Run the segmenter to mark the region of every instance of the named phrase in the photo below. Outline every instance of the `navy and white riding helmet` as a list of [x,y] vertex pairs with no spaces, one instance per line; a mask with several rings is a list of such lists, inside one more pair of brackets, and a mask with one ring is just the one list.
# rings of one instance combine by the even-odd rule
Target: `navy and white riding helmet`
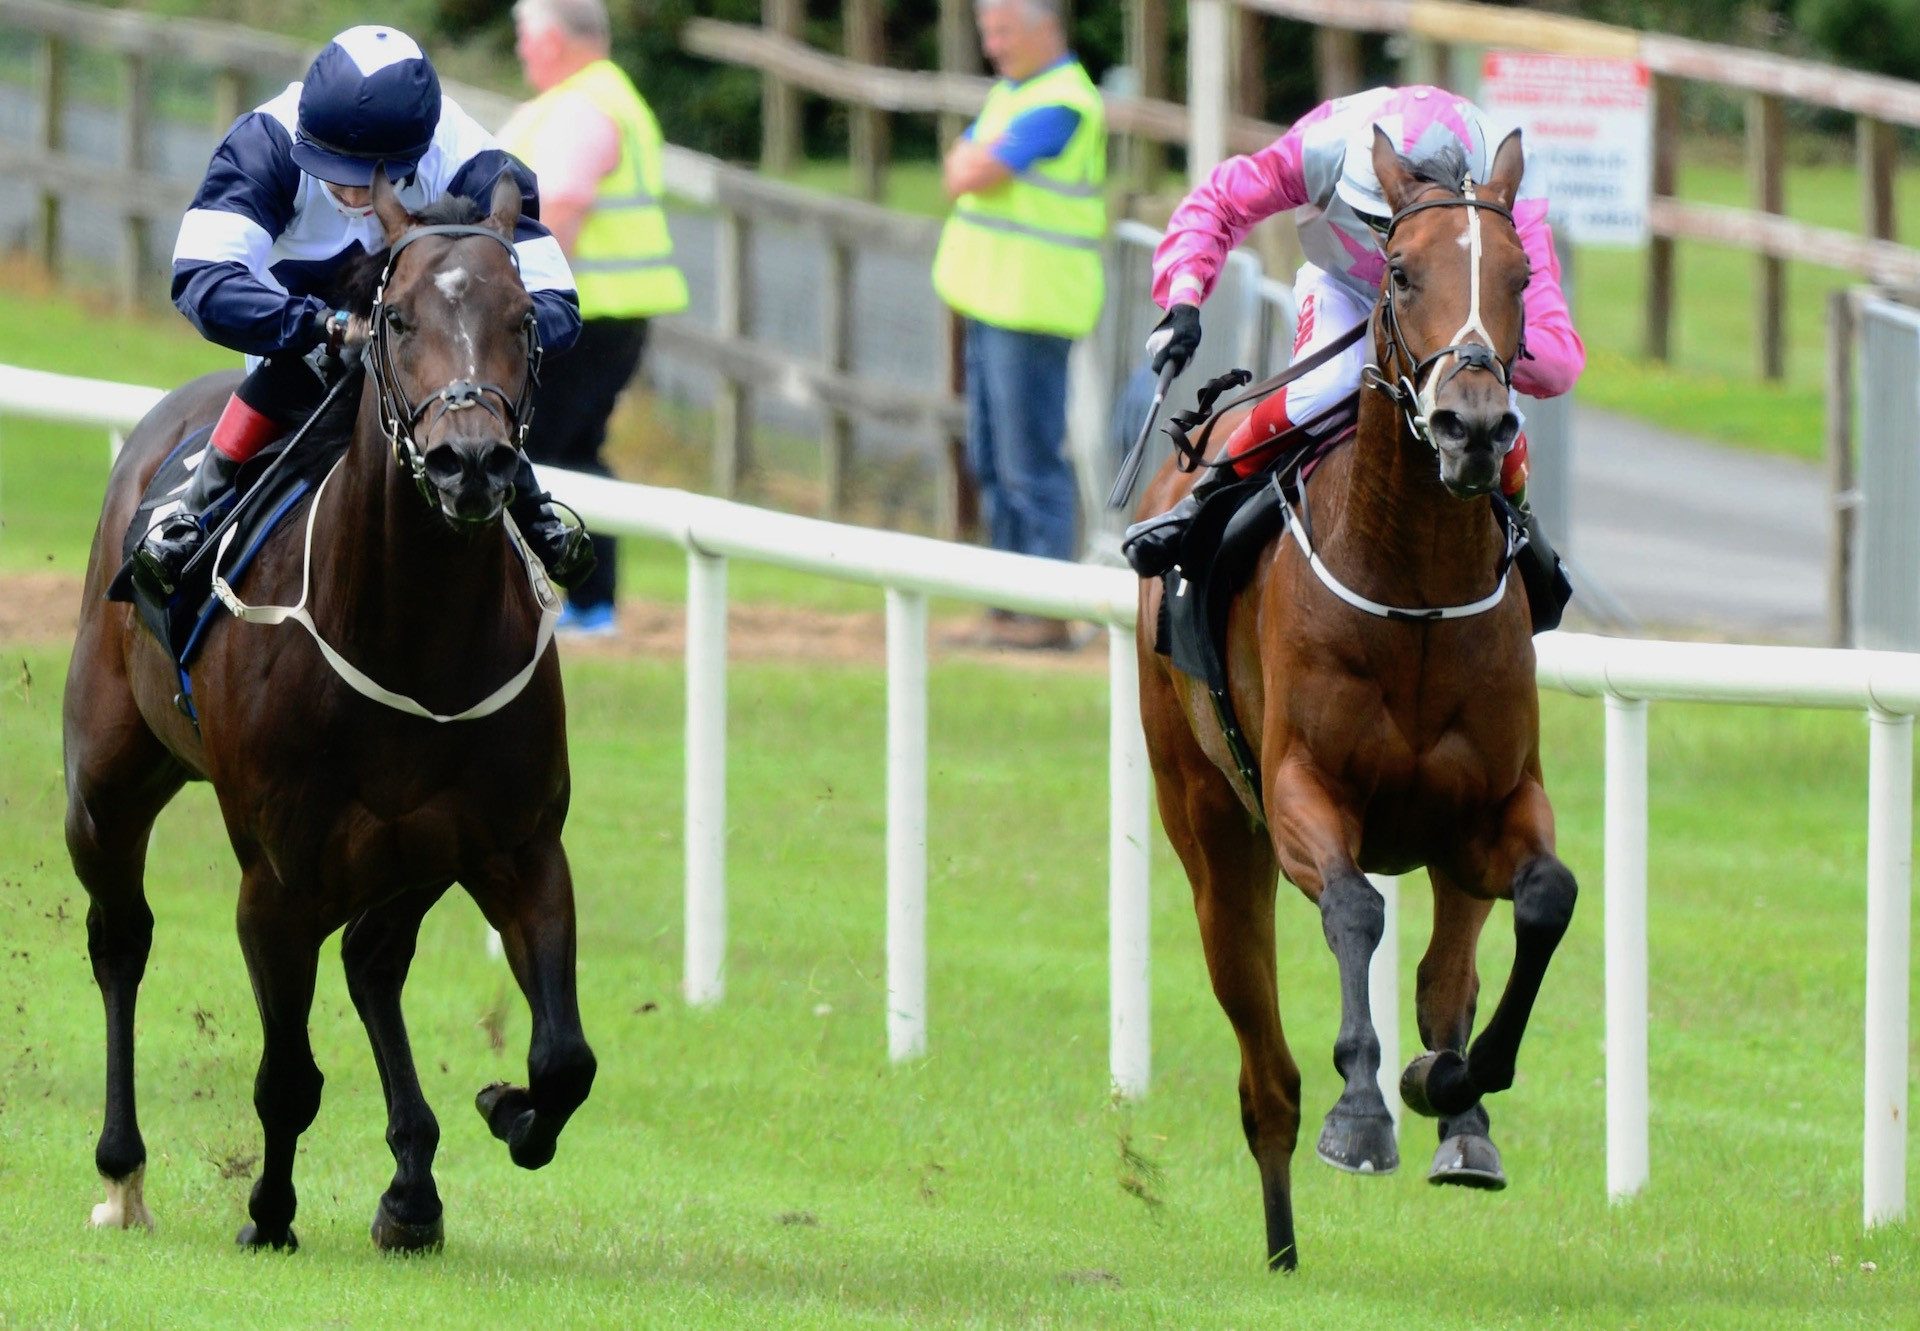
[[430,147],[441,115],[441,91],[438,77],[426,55],[412,38],[390,27],[367,25],[345,30],[323,49],[308,69],[299,99],[297,131],[291,157],[308,174],[337,185],[364,187],[370,184],[375,164],[385,161],[390,178],[404,178]]

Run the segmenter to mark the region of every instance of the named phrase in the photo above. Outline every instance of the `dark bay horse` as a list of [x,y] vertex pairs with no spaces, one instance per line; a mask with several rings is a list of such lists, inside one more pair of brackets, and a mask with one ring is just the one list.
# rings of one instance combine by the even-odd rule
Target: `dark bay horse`
[[553,595],[502,526],[537,355],[531,307],[511,250],[522,199],[511,179],[496,188],[490,216],[455,198],[412,216],[378,172],[372,196],[389,247],[381,289],[369,308],[372,332],[347,455],[311,503],[311,568],[300,515],[271,539],[234,590],[247,601],[292,604],[312,573],[308,603],[316,632],[354,666],[434,713],[457,714],[536,660],[519,696],[485,717],[440,725],[355,692],[302,631],[234,623],[217,628],[191,670],[200,727],[176,709],[174,667],[128,606],[103,599],[129,519],[149,478],[181,439],[215,419],[235,376],[207,376],[167,396],[130,436],[113,470],[93,549],[64,704],[68,848],[90,899],[87,942],[106,1013],[107,1100],[95,1161],[108,1189],[95,1225],[152,1224],[141,1192],[146,1155],[134,1104],[135,1003],[153,932],[143,881],[150,828],[187,780],[211,781],[241,870],[237,924],[265,1035],[254,1095],[265,1147],[240,1244],[293,1249],[295,1144],[318,1112],[323,1078],[308,1044],[319,944],[344,925],[342,955],[350,993],[369,1034],[386,1099],[396,1174],[377,1207],[372,1238],[386,1250],[440,1245],[443,1208],[430,1170],[440,1133],[416,1076],[399,1001],[423,915],[457,881],[498,931],[533,1014],[527,1085],[484,1088],[477,1106],[518,1165],[537,1169],[553,1157],[558,1132],[587,1095],[597,1065],[582,1033],[575,991],[575,924],[570,873],[560,840],[570,787],[560,671],[541,627]]
[[[1270,543],[1229,615],[1227,650],[1234,708],[1251,744],[1260,789],[1243,780],[1205,690],[1173,670],[1152,646],[1162,584],[1143,581],[1139,620],[1143,717],[1163,824],[1190,878],[1210,980],[1241,1044],[1241,1121],[1261,1178],[1269,1265],[1290,1270],[1297,1262],[1289,1173],[1301,1117],[1301,1079],[1282,1032],[1276,994],[1275,874],[1283,874],[1316,904],[1340,975],[1341,1019],[1333,1059],[1346,1085],[1327,1117],[1317,1153],[1340,1169],[1385,1174],[1399,1164],[1388,1110],[1377,1083],[1382,1052],[1369,1014],[1368,963],[1384,931],[1383,898],[1364,875],[1427,868],[1434,899],[1434,933],[1418,971],[1417,1022],[1426,1050],[1401,1079],[1408,1106],[1441,1120],[1432,1180],[1494,1188],[1505,1184],[1480,1097],[1511,1086],[1518,1048],[1547,966],[1571,918],[1577,885],[1554,853],[1554,819],[1542,782],[1530,620],[1523,587],[1506,577],[1513,535],[1490,498],[1518,426],[1508,401],[1529,267],[1509,214],[1523,169],[1519,134],[1502,143],[1485,183],[1443,164],[1414,166],[1376,131],[1373,161],[1395,216],[1387,236],[1388,271],[1370,325],[1373,353],[1355,439],[1323,460],[1306,485],[1317,571],[1293,534]],[[1496,898],[1512,901],[1517,950],[1498,1008],[1469,1050],[1478,990],[1476,942]],[[1167,464],[1143,497],[1141,515],[1165,511],[1193,484]]]

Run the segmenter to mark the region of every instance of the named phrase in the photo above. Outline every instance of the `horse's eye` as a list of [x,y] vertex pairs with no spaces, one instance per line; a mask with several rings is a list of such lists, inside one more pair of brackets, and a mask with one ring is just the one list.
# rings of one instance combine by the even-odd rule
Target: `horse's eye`
[[404,316],[396,309],[389,307],[385,313],[385,321],[389,330],[396,335],[404,334],[407,330],[407,326]]
[[1405,291],[1410,290],[1410,282],[1406,270],[1401,266],[1396,264],[1390,268],[1391,281],[1396,290]]

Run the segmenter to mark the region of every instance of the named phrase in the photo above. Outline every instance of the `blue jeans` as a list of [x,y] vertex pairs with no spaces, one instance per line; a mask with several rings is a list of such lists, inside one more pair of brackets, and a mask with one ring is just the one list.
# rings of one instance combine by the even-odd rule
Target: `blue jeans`
[[965,339],[969,460],[978,482],[991,546],[999,549],[1071,561],[1076,553],[1076,482],[1065,452],[1067,375],[1070,340],[1059,336],[1015,331],[969,320]]

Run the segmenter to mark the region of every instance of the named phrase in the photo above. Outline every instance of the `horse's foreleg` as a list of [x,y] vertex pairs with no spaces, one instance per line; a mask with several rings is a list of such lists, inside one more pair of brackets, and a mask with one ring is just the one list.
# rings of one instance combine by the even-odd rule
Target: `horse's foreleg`
[[[1423,1046],[1429,1051],[1451,1050],[1464,1057],[1471,1035],[1479,988],[1476,959],[1479,936],[1493,901],[1467,895],[1441,870],[1429,868],[1435,909],[1431,941],[1418,969],[1416,1000],[1417,1019]],[[1439,1143],[1428,1174],[1429,1182],[1497,1190],[1507,1185],[1498,1150],[1491,1141],[1489,1118],[1483,1104],[1477,1102],[1459,1114],[1439,1119]]]
[[508,1144],[513,1161],[524,1168],[538,1169],[553,1159],[558,1135],[569,1117],[587,1097],[598,1065],[583,1035],[577,1000],[575,969],[575,916],[570,874],[559,840],[552,839],[519,853],[506,876],[467,885],[502,940],[506,956],[529,1003],[532,1021],[526,1088],[498,1082],[479,1091],[475,1104],[495,1136]]
[[451,884],[409,892],[358,917],[347,926],[342,938],[342,960],[350,993],[370,1038],[389,1114],[386,1139],[397,1165],[393,1180],[379,1202],[371,1229],[374,1244],[385,1251],[436,1250],[443,1242],[443,1207],[431,1172],[441,1129],[419,1085],[401,1006],[401,994],[415,950],[420,921]]
[[153,1227],[143,1194],[146,1149],[138,1123],[135,1086],[135,1010],[152,939],[153,917],[144,893],[144,868],[149,836],[155,817],[183,784],[184,774],[141,722],[124,680],[100,680],[96,631],[92,658],[85,652],[87,637],[77,646],[69,691],[71,699],[67,721],[68,802],[65,831],[71,861],[90,899],[85,925],[92,970],[103,999],[106,1040],[105,1105],[94,1161],[106,1185],[106,1200],[92,1209],[91,1224],[110,1228]]
[[1269,804],[1283,869],[1321,909],[1324,936],[1338,964],[1342,1014],[1334,1048],[1334,1065],[1345,1081],[1342,1094],[1326,1115],[1316,1152],[1324,1162],[1349,1172],[1385,1174],[1399,1166],[1392,1119],[1378,1082],[1382,1053],[1370,1012],[1369,965],[1386,927],[1384,899],[1353,861],[1345,816],[1316,773],[1301,764],[1284,764],[1270,780]]
[[308,901],[282,885],[263,862],[249,865],[243,878],[238,913],[238,930],[263,1027],[263,1050],[255,1081],[254,1101],[263,1129],[263,1160],[249,1202],[250,1221],[236,1238],[242,1246],[296,1250],[298,1243],[291,1226],[297,1206],[292,1174],[298,1140],[317,1115],[324,1079],[313,1057],[307,1032],[316,978],[319,935]]
[[1464,1059],[1452,1050],[1424,1055],[1409,1066],[1402,1080],[1403,1099],[1419,1113],[1444,1116],[1461,1114],[1485,1094],[1506,1090],[1512,1084],[1519,1047],[1550,961],[1571,920],[1578,889],[1572,874],[1551,850],[1551,812],[1542,789],[1532,783],[1509,805],[1506,840],[1492,864],[1515,865],[1502,893],[1512,900],[1516,947],[1512,969],[1496,1010]]

